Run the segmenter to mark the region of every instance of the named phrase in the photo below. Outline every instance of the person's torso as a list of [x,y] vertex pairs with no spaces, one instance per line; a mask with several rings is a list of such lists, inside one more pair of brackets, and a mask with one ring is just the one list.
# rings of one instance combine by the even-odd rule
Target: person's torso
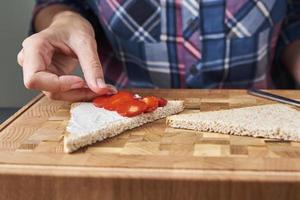
[[194,88],[242,88],[257,87],[264,88],[272,86],[269,74],[274,50],[281,24],[286,12],[286,0],[280,0],[144,0],[92,0],[93,8],[96,13],[113,50],[113,54],[104,54],[105,73],[107,78],[118,86],[133,87]]

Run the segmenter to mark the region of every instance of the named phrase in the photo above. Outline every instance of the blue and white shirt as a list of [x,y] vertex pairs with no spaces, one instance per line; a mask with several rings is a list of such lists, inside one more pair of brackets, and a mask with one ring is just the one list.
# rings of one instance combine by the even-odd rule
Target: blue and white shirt
[[[98,34],[99,54],[104,70],[106,81],[119,87],[168,88],[272,88],[274,79],[271,74],[275,67],[280,68],[279,61],[275,56],[279,57],[281,48],[293,41],[299,39],[300,34],[299,13],[299,1],[294,0],[165,0],[37,0],[35,14],[44,7],[53,4],[62,4],[69,5],[90,20]],[[280,41],[277,40],[281,34]]]

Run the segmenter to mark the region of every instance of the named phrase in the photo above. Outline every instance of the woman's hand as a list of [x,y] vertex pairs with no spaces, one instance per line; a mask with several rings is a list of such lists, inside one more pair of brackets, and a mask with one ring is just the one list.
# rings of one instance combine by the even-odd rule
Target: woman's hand
[[[117,92],[113,86],[105,84],[101,64],[97,52],[97,45],[95,39],[94,31],[90,23],[78,14],[71,11],[64,11],[55,15],[49,27],[25,39],[22,45],[23,49],[18,53],[18,62],[23,68],[23,77],[26,88],[31,89],[35,89],[43,91],[49,98],[57,100],[78,101],[90,100],[96,96]],[[85,81],[80,77],[71,74],[79,64],[81,65]]]

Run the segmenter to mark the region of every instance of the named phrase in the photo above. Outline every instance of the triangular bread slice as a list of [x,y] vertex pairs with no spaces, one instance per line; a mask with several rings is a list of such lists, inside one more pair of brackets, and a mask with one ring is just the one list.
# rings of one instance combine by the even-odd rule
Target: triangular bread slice
[[84,146],[89,145],[94,143],[117,135],[125,131],[142,125],[143,124],[157,120],[171,115],[180,112],[184,109],[183,101],[168,101],[167,105],[163,107],[158,107],[154,112],[141,114],[137,116],[128,118],[120,115],[114,111],[109,111],[102,108],[97,108],[91,103],[75,103],[71,105],[71,111],[70,109],[71,116],[67,126],[67,132],[64,138],[64,151],[68,153],[72,152]]
[[281,104],[272,104],[270,105],[266,105],[234,109],[218,111],[203,112],[197,113],[175,115],[167,118],[167,124],[174,128],[179,128],[188,129],[206,132],[211,132],[236,135],[245,136],[262,137],[274,139],[300,141],[300,112],[297,110],[289,106]]

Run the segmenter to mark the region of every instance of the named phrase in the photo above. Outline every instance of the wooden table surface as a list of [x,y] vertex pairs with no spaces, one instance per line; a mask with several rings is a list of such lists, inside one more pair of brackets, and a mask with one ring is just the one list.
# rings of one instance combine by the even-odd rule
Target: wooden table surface
[[[259,138],[243,137],[175,129],[165,126],[165,119],[160,120],[126,132],[118,136],[79,150],[72,154],[63,154],[63,136],[69,115],[70,104],[66,102],[52,101],[40,94],[0,126],[0,199],[35,199],[87,199],[140,199],[243,199],[300,199],[300,143],[294,142],[285,142]],[[140,90],[134,90],[142,95],[152,94],[170,99],[183,99],[186,107],[184,113],[234,108],[275,103],[271,101],[247,95],[245,90]],[[277,94],[296,99],[300,99],[300,91],[269,91]]]

